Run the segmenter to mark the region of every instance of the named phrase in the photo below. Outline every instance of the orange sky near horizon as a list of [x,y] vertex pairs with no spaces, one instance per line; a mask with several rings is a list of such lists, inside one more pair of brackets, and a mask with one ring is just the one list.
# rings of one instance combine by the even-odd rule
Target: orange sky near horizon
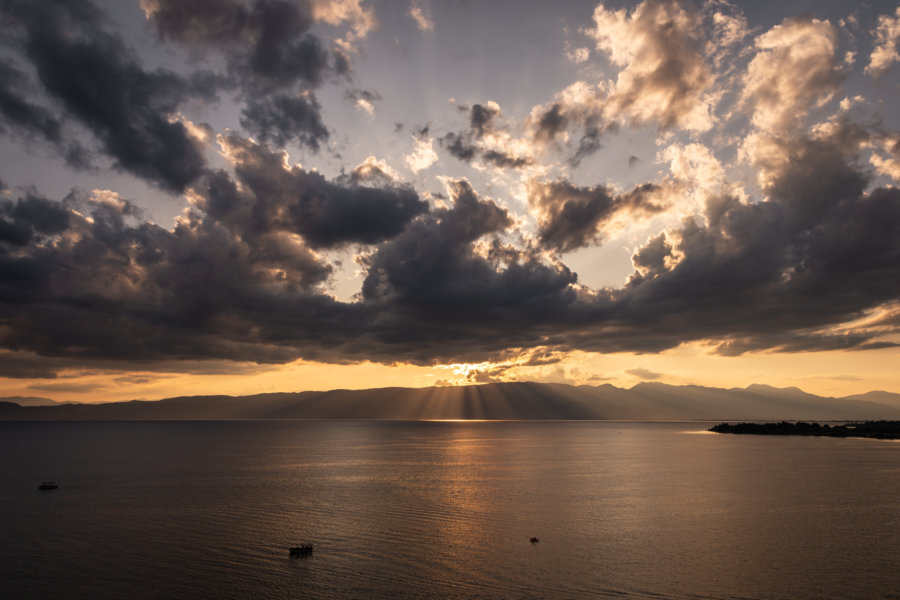
[[[842,351],[783,354],[757,353],[728,357],[710,354],[707,346],[691,344],[658,354],[610,354],[570,353],[556,364],[512,367],[493,379],[497,381],[528,381],[591,385],[609,384],[626,388],[644,381],[655,381],[672,385],[697,385],[722,388],[743,387],[756,383],[782,387],[797,387],[809,393],[837,397],[877,390],[900,393],[900,350],[893,348],[854,352]],[[50,398],[60,402],[100,402],[159,399],[185,395],[247,395],[260,393],[339,389],[360,389],[384,387],[426,387],[434,385],[464,385],[487,381],[477,373],[490,369],[488,365],[455,365],[425,366],[366,363],[343,365],[298,361],[285,365],[235,364],[229,374],[209,374],[141,371],[110,371],[64,372],[54,379],[37,380],[17,379],[0,379],[0,396],[33,396]]]

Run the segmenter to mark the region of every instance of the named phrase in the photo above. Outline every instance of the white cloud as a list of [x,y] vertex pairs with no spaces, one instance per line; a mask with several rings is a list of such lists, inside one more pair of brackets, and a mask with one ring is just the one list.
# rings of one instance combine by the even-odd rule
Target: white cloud
[[90,200],[96,203],[107,205],[121,211],[125,208],[127,203],[118,192],[110,190],[93,189],[91,192]]
[[725,169],[707,146],[696,142],[685,145],[677,143],[668,146],[659,153],[659,159],[669,162],[669,172],[678,183],[676,196],[682,196],[691,202],[677,201],[670,202],[682,217],[698,212],[703,208],[708,197],[724,193],[728,190]]
[[366,112],[371,117],[374,113],[374,107],[372,103],[367,100],[363,98],[358,98],[355,103],[356,107]]
[[433,140],[430,138],[424,138],[414,137],[415,145],[412,153],[405,157],[405,161],[410,170],[417,173],[430,167],[438,160],[438,156],[433,147]]
[[754,43],[758,52],[749,64],[744,80],[743,103],[751,110],[753,127],[778,136],[801,127],[809,109],[825,104],[838,91],[841,77],[835,57],[837,38],[836,30],[829,22],[815,19],[790,19],[759,36]]
[[409,15],[416,23],[418,28],[423,31],[432,31],[434,28],[434,22],[427,16],[420,5],[415,0],[410,4]]
[[881,141],[881,148],[873,153],[870,158],[870,162],[878,173],[893,178],[896,182],[900,182],[900,133],[895,135],[887,137]]
[[829,22],[816,19],[787,19],[755,39],[757,52],[749,64],[742,81],[744,87],[740,100],[742,107],[747,110],[752,126],[739,148],[739,158],[757,169],[757,181],[763,187],[767,186],[787,164],[790,142],[793,136],[805,131],[806,120],[811,109],[823,106],[839,92],[843,74],[838,64],[837,51],[837,32]]
[[601,5],[597,6],[594,13],[595,28],[585,32],[595,39],[597,49],[607,54],[612,63],[622,68],[619,72],[608,103],[609,118],[627,117],[637,124],[656,122],[664,128],[679,127],[694,131],[706,131],[713,125],[712,112],[717,98],[710,93],[714,80],[704,53],[703,15],[675,3],[647,1],[641,3],[629,14],[624,8],[614,12]]
[[582,47],[567,52],[566,55],[568,59],[577,64],[585,62],[589,59],[589,49]]
[[366,38],[368,33],[379,26],[372,7],[363,7],[361,4],[363,0],[314,0],[312,7],[313,17],[316,21],[324,22],[334,26],[346,21],[350,22],[351,30],[344,38],[336,40],[337,45],[346,51],[351,52],[355,51],[357,42]]
[[351,170],[351,180],[357,183],[372,183],[376,185],[387,185],[397,182],[401,180],[399,173],[392,168],[384,159],[378,159],[374,156],[368,156],[364,161]]
[[900,7],[897,7],[894,18],[888,15],[879,15],[877,28],[871,32],[876,37],[876,44],[871,55],[869,64],[864,71],[874,76],[880,76],[891,64],[900,60],[900,54],[898,54],[898,43],[900,43]]

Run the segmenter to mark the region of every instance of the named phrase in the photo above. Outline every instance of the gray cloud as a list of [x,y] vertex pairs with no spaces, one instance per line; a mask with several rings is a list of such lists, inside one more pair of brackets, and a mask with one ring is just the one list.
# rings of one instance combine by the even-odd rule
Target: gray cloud
[[511,168],[518,169],[535,164],[534,158],[526,156],[516,156],[488,145],[484,143],[487,136],[494,135],[505,131],[498,121],[502,118],[502,113],[499,107],[494,103],[474,104],[471,108],[464,106],[457,107],[459,111],[468,115],[468,130],[461,132],[449,132],[438,140],[442,147],[458,160],[469,162],[477,158],[498,168]]
[[457,133],[451,132],[440,139],[441,145],[454,157],[465,162],[469,162],[476,157],[479,149],[473,144],[466,141],[466,135]]
[[[270,227],[259,227],[249,239],[233,229],[231,202],[244,202],[246,198],[222,199],[237,189],[220,173],[210,179],[223,206],[204,206],[208,213],[193,213],[171,232],[148,223],[129,224],[128,208],[75,196],[63,204],[36,203],[31,209],[30,223],[51,222],[50,215],[79,202],[79,213],[69,211],[67,226],[52,239],[33,236],[20,253],[0,255],[0,323],[5,327],[1,345],[7,350],[88,362],[115,360],[130,363],[221,358],[282,363],[297,357],[338,361],[377,357],[428,362],[439,356],[503,350],[510,338],[530,337],[523,325],[534,318],[551,321],[556,309],[574,300],[568,288],[575,276],[560,266],[542,264],[538,258],[498,245],[486,258],[475,251],[474,242],[511,226],[509,214],[491,201],[480,199],[466,182],[454,183],[453,209],[437,211],[409,224],[405,231],[370,254],[363,303],[339,303],[316,288],[330,270]],[[496,319],[516,319],[520,326],[505,332]],[[494,329],[502,335],[473,344],[483,333]],[[266,179],[265,165],[254,165],[255,176]],[[302,173],[292,172],[285,181],[305,181]]]
[[469,112],[470,126],[476,138],[482,138],[485,134],[496,130],[495,119],[501,114],[498,106],[489,104],[487,105],[478,104],[474,104]]
[[26,75],[9,61],[0,61],[0,114],[5,122],[21,129],[28,133],[35,134],[57,144],[61,140],[62,123],[45,108],[32,103],[20,92],[31,86]]
[[[832,327],[864,316],[865,311],[900,299],[900,190],[869,187],[869,180],[837,137],[796,141],[791,160],[770,187],[769,201],[749,204],[724,195],[709,201],[705,221],[688,221],[680,228],[652,238],[634,253],[635,271],[625,288],[583,292],[575,274],[537,248],[506,243],[514,218],[494,201],[480,196],[466,180],[449,181],[448,208],[425,209],[412,191],[389,186],[363,188],[284,165],[282,154],[232,135],[225,147],[236,173],[214,172],[203,177],[196,209],[170,231],[142,221],[128,204],[99,203],[76,193],[60,204],[29,194],[3,204],[1,221],[28,234],[0,242],[0,343],[5,350],[83,362],[159,363],[165,361],[223,359],[275,364],[300,357],[331,361],[433,362],[508,359],[536,346],[548,349],[542,356],[565,350],[652,352],[694,340],[714,340],[723,355],[765,350],[786,351],[887,347],[883,333],[897,329],[890,318],[840,332]],[[559,216],[569,195],[596,226],[620,204],[629,210],[645,201],[559,182],[549,185],[551,214],[561,225],[546,240],[557,248],[589,239],[595,233]],[[359,259],[366,274],[359,299],[339,303],[323,291],[332,269],[309,248],[372,242]]]
[[[799,140],[792,147],[791,160],[771,186],[769,202],[745,204],[728,197],[711,200],[707,209],[708,225],[690,222],[673,237],[681,239],[674,248],[659,235],[634,255],[637,271],[627,287],[617,294],[616,319],[655,333],[656,348],[672,346],[691,330],[693,339],[726,338],[718,352],[731,355],[766,349],[793,351],[850,348],[872,348],[885,345],[877,339],[884,331],[859,329],[844,333],[827,331],[830,326],[857,319],[867,310],[900,297],[900,190],[884,187],[867,192],[868,176],[851,161],[838,135],[833,138]],[[670,269],[662,263],[676,251],[682,255]]]
[[[93,134],[119,167],[171,191],[179,192],[204,171],[205,163],[202,149],[180,122],[170,120],[178,105],[187,98],[207,96],[210,91],[202,79],[190,80],[165,70],[145,71],[120,37],[105,31],[106,17],[86,0],[49,1],[40,3],[7,3],[2,8],[10,41],[31,62],[46,92],[58,101]],[[19,104],[18,116],[35,127],[43,120],[43,134],[54,142],[56,126],[35,107]],[[69,157],[69,163],[85,162],[74,155]]]
[[380,315],[373,332],[377,347],[387,343],[406,360],[422,363],[443,359],[483,356],[487,353],[501,353],[510,347],[527,345],[544,335],[576,299],[571,285],[576,279],[574,274],[562,265],[544,263],[537,253],[507,247],[494,240],[487,255],[476,252],[474,244],[480,238],[501,232],[513,224],[508,213],[491,201],[480,198],[466,181],[452,183],[453,208],[434,212],[428,218],[415,222],[402,234],[380,248],[365,261],[368,273],[362,289],[365,304],[378,308]]
[[565,115],[563,106],[559,103],[553,103],[549,108],[539,115],[535,129],[534,136],[538,141],[547,142],[554,142],[558,135],[566,131],[569,123],[569,118]]
[[233,86],[241,88],[246,103],[241,114],[241,125],[261,140],[282,147],[293,140],[315,151],[329,135],[321,117],[321,108],[310,91],[320,85],[330,73],[349,74],[350,67],[348,57],[341,52],[329,53],[318,38],[308,31],[314,22],[312,2],[279,0],[226,1],[192,0],[155,0],[146,3],[149,20],[162,38],[177,41],[203,53],[210,53],[225,57]]
[[427,206],[410,187],[390,185],[383,187],[362,186],[354,184],[345,185],[327,181],[322,175],[296,167],[285,168],[283,154],[270,151],[267,146],[233,135],[224,138],[225,147],[235,161],[235,174],[247,191],[241,193],[223,172],[212,176],[201,193],[207,199],[204,207],[212,217],[225,223],[243,235],[282,231],[300,234],[309,245],[315,248],[330,247],[348,243],[371,244],[394,236],[401,232],[409,221],[426,210]]
[[70,213],[59,205],[38,195],[34,191],[30,191],[23,197],[18,199],[14,202],[7,200],[0,200],[0,242],[5,242],[15,246],[26,246],[35,234],[56,234],[65,230],[68,225]]
[[151,23],[161,37],[209,51],[225,54],[232,72],[259,89],[284,88],[302,82],[315,86],[321,82],[329,67],[328,53],[323,49],[320,40],[307,32],[313,23],[312,3],[305,0],[294,1],[278,0],[254,0],[247,2],[236,0],[153,0],[144,3]]
[[657,380],[663,377],[664,375],[660,373],[656,372],[643,368],[636,368],[624,371],[628,374],[643,380]]
[[108,387],[104,384],[90,383],[70,383],[60,382],[58,383],[36,384],[29,385],[28,389],[37,391],[56,392],[68,392],[75,393],[90,392],[100,390]]
[[[175,193],[189,189],[192,205],[170,230],[147,222],[130,202],[110,202],[76,191],[58,202],[32,190],[4,191],[0,204],[0,373],[43,378],[77,365],[140,365],[148,370],[173,361],[282,363],[295,359],[431,363],[531,357],[526,364],[548,364],[567,349],[648,352],[706,339],[721,353],[886,348],[898,326],[896,314],[839,329],[876,308],[900,299],[900,190],[877,187],[853,150],[869,137],[849,122],[830,122],[813,137],[779,141],[787,159],[768,167],[764,202],[751,202],[723,193],[708,200],[702,217],[650,238],[631,256],[635,270],[622,289],[587,289],[557,255],[599,242],[612,219],[653,215],[662,209],[653,183],[619,195],[601,185],[577,185],[565,180],[532,184],[528,203],[537,218],[537,241],[515,231],[516,217],[464,180],[446,180],[447,196],[435,195],[433,209],[375,158],[333,180],[287,162],[277,147],[296,142],[315,151],[329,138],[314,90],[331,76],[349,73],[348,56],[328,51],[311,32],[310,3],[273,0],[150,2],[151,22],[164,40],[176,40],[226,70],[189,76],[145,68],[89,2],[3,3],[4,44],[14,57],[0,64],[0,113],[8,130],[68,152],[70,121],[85,128],[120,168]],[[523,126],[536,143],[566,145],[574,164],[596,150],[621,109],[621,122],[703,131],[704,115],[717,102],[706,59],[697,45],[699,21],[670,3],[650,3],[640,14],[606,13],[607,21],[627,25],[617,35],[669,28],[671,35],[636,39],[643,54],[618,64],[636,76],[601,99],[601,87],[585,85],[535,112]],[[527,167],[533,159],[504,152],[509,135],[497,104],[462,107],[465,124],[440,138],[444,150],[460,159],[507,168]],[[242,125],[258,142],[232,133],[221,138],[229,170],[212,170],[203,159],[204,150],[174,116],[189,100],[208,100],[225,89],[242,100]],[[336,270],[333,250],[355,251],[364,284],[353,301],[338,301],[327,291]],[[745,101],[759,112],[777,79],[765,79]],[[817,95],[799,89],[798,107],[814,106]],[[346,98],[373,101],[375,94],[355,89]],[[883,150],[890,154],[900,142],[882,135]],[[832,89],[839,80],[829,76],[818,88]],[[489,369],[472,377],[492,377],[501,371]],[[660,375],[634,368],[635,376]],[[415,132],[431,141],[427,127]]]
[[546,247],[566,252],[598,242],[602,234],[602,225],[615,214],[623,211],[648,214],[659,212],[663,208],[650,197],[657,187],[649,183],[620,196],[614,196],[604,187],[581,188],[564,181],[549,182],[534,182],[528,187],[528,205],[537,213],[539,238]]
[[[4,326],[3,348],[85,360],[112,359],[124,361],[225,358],[258,362],[282,362],[298,355],[295,349],[284,348],[278,341],[291,329],[286,323],[302,321],[318,331],[317,319],[331,310],[348,312],[326,297],[310,290],[327,276],[331,269],[294,244],[279,245],[277,236],[262,236],[252,246],[212,219],[204,220],[200,214],[169,231],[147,223],[127,224],[125,211],[108,204],[95,204],[88,220],[71,211],[67,228],[51,244],[34,237],[22,253],[0,255],[2,313],[0,319]],[[277,314],[281,324],[259,316]]]
[[0,352],[0,377],[19,379],[32,379],[37,378],[54,379],[58,377],[57,372],[61,367],[58,360],[46,357],[30,356],[12,352]]
[[242,125],[262,142],[271,142],[279,147],[284,147],[288,142],[295,140],[315,151],[319,149],[321,143],[329,137],[329,133],[321,119],[320,107],[314,96],[302,97],[279,93],[272,95],[249,99],[242,111],[240,121]]
[[[560,99],[535,111],[531,119],[531,133],[533,141],[544,148],[558,150],[564,145],[570,154],[567,162],[574,168],[578,167],[584,159],[601,149],[605,135],[618,130],[618,123],[603,117],[605,99],[595,96],[590,98],[584,98],[574,101],[570,98]],[[575,144],[571,142],[561,143],[562,138],[568,131],[572,132],[571,139],[578,140]]]

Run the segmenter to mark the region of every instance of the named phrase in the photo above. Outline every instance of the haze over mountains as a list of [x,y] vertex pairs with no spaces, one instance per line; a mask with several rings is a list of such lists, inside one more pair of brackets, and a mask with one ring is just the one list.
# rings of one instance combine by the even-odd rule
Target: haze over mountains
[[745,388],[722,389],[696,386],[675,386],[658,383],[641,383],[627,390],[610,385],[588,386],[516,382],[457,387],[393,388],[275,393],[236,397],[223,395],[179,397],[155,401],[137,401],[96,404],[60,404],[52,406],[22,406],[6,397],[0,401],[0,420],[117,420],[352,419],[407,420],[452,419],[585,420],[849,420],[900,419],[900,394],[877,392],[841,398],[820,397],[795,388],[778,388],[755,384]]
[[60,404],[59,402],[45,397],[21,396],[8,396],[4,397],[0,397],[0,402],[14,403],[23,406],[47,406]]

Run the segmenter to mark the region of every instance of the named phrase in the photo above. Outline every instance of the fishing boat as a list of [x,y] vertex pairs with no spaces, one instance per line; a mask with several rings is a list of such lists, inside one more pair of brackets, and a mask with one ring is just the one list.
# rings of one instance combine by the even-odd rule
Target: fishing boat
[[307,555],[311,554],[313,551],[313,544],[302,544],[297,546],[289,548],[289,554],[291,557]]
[[54,490],[58,488],[58,486],[55,482],[51,481],[45,481],[39,486],[38,487],[39,490]]

